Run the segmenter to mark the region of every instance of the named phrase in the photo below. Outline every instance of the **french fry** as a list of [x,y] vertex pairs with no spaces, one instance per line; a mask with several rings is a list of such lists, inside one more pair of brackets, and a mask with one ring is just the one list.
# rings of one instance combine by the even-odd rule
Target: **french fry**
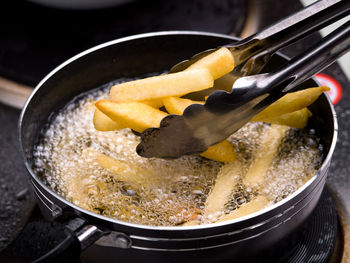
[[218,173],[215,183],[208,196],[206,200],[203,215],[204,217],[208,217],[210,215],[214,216],[218,213],[223,211],[225,205],[229,200],[231,194],[235,187],[238,180],[243,174],[243,165],[238,159],[236,161],[229,163],[223,165]]
[[221,222],[234,219],[245,216],[263,209],[269,205],[269,200],[264,196],[260,195],[252,199],[250,202],[242,204],[242,205],[228,214],[219,219],[217,222]]
[[87,153],[92,159],[96,160],[99,165],[103,168],[111,172],[116,180],[130,183],[137,186],[146,186],[157,181],[157,177],[149,170],[143,169],[136,166],[128,163],[124,161],[119,160],[98,152],[97,150],[89,148]]
[[114,121],[125,127],[128,127],[138,132],[141,132],[148,128],[153,127],[159,127],[161,120],[167,115],[166,113],[147,105],[139,102],[121,103],[117,103],[113,101],[109,100],[101,100],[96,103],[96,107],[106,115]]
[[[295,128],[303,129],[307,124],[308,118],[312,116],[312,112],[305,107],[305,108],[293,112],[287,113],[273,117],[263,117],[258,121],[274,124],[284,125]],[[252,122],[255,120],[253,119],[250,121]],[[181,98],[176,98],[179,99]]]
[[257,115],[253,117],[251,121],[262,121],[270,118],[271,119],[281,115],[303,109],[303,108],[308,106],[312,104],[322,93],[330,89],[327,87],[324,86],[320,87],[311,88],[287,94],[266,108]]
[[272,162],[274,158],[278,153],[278,149],[281,142],[284,137],[286,132],[290,128],[287,126],[272,124],[262,137],[260,144],[254,155],[253,160],[249,167],[247,172],[244,177],[243,180],[244,185],[251,188],[255,188],[260,186],[264,181],[265,175],[270,167]]
[[141,101],[157,99],[172,96],[181,96],[188,93],[206,89],[213,86],[213,79],[210,73],[207,69],[192,69],[194,70],[185,71],[157,76],[123,83],[113,86],[110,91],[110,96],[112,100],[119,102]]
[[110,131],[117,130],[125,128],[125,127],[114,121],[99,110],[97,108],[94,113],[93,119],[93,123],[96,130],[103,131]]
[[186,222],[180,225],[181,226],[193,226],[198,225],[202,222],[199,220],[193,220]]
[[182,115],[185,109],[189,106],[193,104],[204,104],[204,101],[194,101],[189,99],[174,97],[167,97],[163,99],[164,108],[165,107],[169,114],[173,114]]
[[215,145],[211,146],[204,152],[200,154],[203,157],[213,160],[221,162],[232,162],[236,160],[236,156],[233,145],[227,140],[224,140],[219,143]]
[[158,109],[164,105],[163,102],[163,100],[161,99],[154,99],[152,100],[142,101],[142,103],[143,103],[154,108],[157,108]]
[[289,113],[288,113],[274,117],[263,119],[261,121],[273,124],[285,125],[291,127],[302,129],[307,125],[308,119],[308,118],[312,116],[312,114],[310,110],[309,110],[305,107],[306,108]]
[[208,70],[211,74],[214,80],[217,79],[233,70],[234,66],[234,60],[232,55],[228,48],[223,47],[211,53],[197,61],[187,68],[185,71],[204,68]]
[[[218,161],[223,162],[231,162],[235,160],[236,156],[233,145],[229,141],[225,140],[210,147],[204,152],[199,155],[209,159]],[[170,114],[176,114],[181,115],[188,106],[196,103],[201,104],[205,103],[200,101],[201,102],[193,101],[188,99],[173,97],[168,97],[162,100],[165,107]]]

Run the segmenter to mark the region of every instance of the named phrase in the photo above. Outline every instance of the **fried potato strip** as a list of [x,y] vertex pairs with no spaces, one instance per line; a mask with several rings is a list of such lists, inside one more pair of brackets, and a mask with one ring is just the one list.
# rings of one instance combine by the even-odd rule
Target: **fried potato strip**
[[262,138],[260,144],[258,148],[254,154],[253,160],[248,169],[243,179],[243,183],[248,187],[255,188],[260,186],[264,181],[265,175],[270,167],[273,160],[278,153],[279,146],[281,142],[289,128],[288,126],[272,124],[265,133]]
[[261,121],[273,124],[285,125],[291,127],[302,129],[307,125],[308,120],[312,115],[311,111],[305,107],[303,109],[288,113],[273,117],[267,117],[266,119],[262,119]]
[[143,103],[154,108],[157,108],[158,109],[164,105],[163,102],[163,100],[161,99],[155,99],[151,100],[141,101]]
[[295,92],[289,93],[284,96],[266,108],[257,115],[253,117],[251,121],[265,121],[263,120],[274,118],[281,115],[303,109],[304,108],[312,104],[322,93],[329,90],[329,88],[324,86],[319,87],[311,88]]
[[221,162],[232,162],[236,160],[236,155],[234,150],[234,146],[227,140],[224,140],[219,143],[209,147],[206,151],[199,155],[208,159],[215,160]]
[[125,127],[114,121],[98,109],[96,109],[94,113],[93,119],[93,123],[96,130],[101,131],[110,131],[117,130],[125,128]]
[[111,172],[116,180],[126,182],[132,184],[136,186],[147,186],[157,182],[158,178],[152,171],[148,170],[142,168],[124,161],[118,160],[116,159],[101,153],[94,149],[89,148],[86,153],[88,157],[94,160],[103,168]]
[[229,200],[231,194],[235,188],[237,183],[243,172],[243,165],[238,159],[236,161],[229,163],[223,165],[218,173],[215,183],[208,196],[206,200],[203,215],[204,217],[208,217],[210,215],[214,215],[223,211],[225,205]]
[[113,86],[110,91],[110,95],[111,99],[117,102],[142,101],[162,98],[172,96],[181,96],[188,93],[206,89],[212,87],[214,81],[212,76],[207,69],[195,69],[191,70],[157,76],[123,83]]
[[196,69],[200,69],[204,68],[208,70],[211,74],[214,80],[219,78],[233,70],[234,66],[234,59],[231,52],[230,52],[228,48],[224,47],[221,48],[207,55],[194,63],[188,67],[185,71]]
[[250,202],[242,204],[242,205],[228,214],[220,218],[217,222],[221,222],[234,219],[245,216],[263,209],[268,206],[270,202],[269,201],[265,196],[260,195],[252,199]]
[[119,103],[109,100],[101,100],[96,103],[96,107],[106,115],[114,121],[118,123],[123,126],[128,127],[138,132],[141,132],[150,127],[159,127],[161,120],[168,115],[164,112],[147,105],[139,102]]
[[181,226],[191,226],[200,225],[201,221],[199,220],[193,220],[186,222],[180,225]]
[[169,114],[173,114],[182,115],[185,109],[189,106],[193,104],[204,104],[204,101],[194,101],[189,99],[174,97],[168,97],[163,99],[163,103],[166,109]]

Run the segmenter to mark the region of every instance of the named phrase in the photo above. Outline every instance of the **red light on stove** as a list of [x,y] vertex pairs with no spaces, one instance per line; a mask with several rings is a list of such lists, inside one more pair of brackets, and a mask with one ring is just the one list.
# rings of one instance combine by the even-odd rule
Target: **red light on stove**
[[335,80],[335,79],[328,75],[321,73],[319,73],[314,76],[317,80],[322,86],[328,86],[330,89],[330,91],[328,91],[328,95],[329,95],[333,104],[334,105],[338,103],[342,96],[343,90],[342,92],[342,88],[338,81]]

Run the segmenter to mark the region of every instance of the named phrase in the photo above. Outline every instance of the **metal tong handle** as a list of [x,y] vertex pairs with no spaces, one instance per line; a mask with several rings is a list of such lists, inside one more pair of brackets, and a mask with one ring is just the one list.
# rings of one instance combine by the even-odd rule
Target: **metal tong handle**
[[349,14],[350,14],[350,1],[346,0],[321,0],[285,18],[255,34],[235,44],[230,47],[235,60],[235,64],[240,66],[235,68],[235,71],[240,73],[240,76],[245,75],[251,75],[259,73],[261,69],[266,63],[272,55],[275,52],[282,47],[284,47],[332,23]]
[[186,108],[182,116],[178,115],[169,115],[161,121],[160,128],[154,128],[148,129],[141,134],[141,141],[136,150],[138,154],[144,157],[156,157],[173,158],[187,154],[203,152],[210,146],[224,139],[247,123],[252,117],[288,92],[293,91],[297,85],[332,63],[340,56],[350,49],[350,20],[332,33],[324,38],[314,46],[293,59],[274,72],[244,77],[237,80],[234,85],[231,93],[223,91],[216,91],[210,95],[204,105],[194,104]]
[[266,79],[259,86],[266,90],[263,92],[269,92],[269,89],[274,89],[274,87],[283,85],[282,96],[286,93],[293,91],[300,84],[304,81],[328,66],[345,53],[350,50],[350,21],[348,21],[332,33],[325,37],[314,46],[310,48],[301,54],[295,57],[288,62],[281,68],[274,72],[268,73]]

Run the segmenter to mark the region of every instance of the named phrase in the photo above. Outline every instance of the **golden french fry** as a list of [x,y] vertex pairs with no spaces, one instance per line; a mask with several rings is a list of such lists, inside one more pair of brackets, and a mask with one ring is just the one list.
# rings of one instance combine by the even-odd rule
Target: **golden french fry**
[[228,214],[219,219],[217,222],[221,222],[223,221],[230,220],[245,216],[252,213],[256,212],[265,208],[269,205],[269,201],[266,197],[261,195],[254,198],[249,202],[243,204],[239,207]]
[[239,179],[243,173],[243,165],[238,159],[236,161],[229,163],[223,165],[218,173],[215,183],[208,196],[206,200],[203,215],[204,217],[208,217],[209,215],[214,216],[218,213],[222,212],[224,210],[224,206],[229,200],[230,196],[234,189]]
[[291,127],[302,129],[307,125],[308,119],[308,118],[312,116],[312,114],[310,110],[309,111],[306,107],[300,110],[274,117],[268,117],[265,119],[260,120],[267,123],[275,124],[284,125]]
[[161,99],[155,99],[153,100],[141,101],[141,102],[154,108],[157,108],[158,109],[163,106],[163,100]]
[[330,88],[323,86],[319,87],[311,88],[287,94],[266,108],[257,115],[253,117],[251,121],[261,121],[281,115],[299,110],[312,104],[324,91],[328,91]]
[[209,147],[206,151],[200,154],[203,157],[213,160],[221,162],[232,162],[236,160],[236,154],[235,154],[233,145],[227,140],[224,140],[217,144]]
[[180,225],[181,226],[192,226],[199,225],[201,223],[200,220],[193,220],[186,222]]
[[97,108],[94,113],[93,119],[93,123],[96,130],[103,131],[110,131],[117,130],[125,128],[125,127],[114,121],[99,110]]
[[270,167],[272,162],[274,158],[278,153],[278,149],[280,144],[286,133],[289,127],[287,126],[272,124],[265,133],[262,137],[260,145],[254,154],[253,160],[248,169],[243,179],[243,183],[248,187],[254,188],[260,186],[264,181],[265,175]]
[[96,160],[99,165],[105,169],[112,173],[116,180],[126,182],[138,186],[147,186],[153,183],[157,182],[157,177],[149,170],[143,169],[137,166],[128,163],[124,161],[118,160],[116,159],[101,153],[93,149],[89,149],[87,154],[92,155],[91,157]]
[[118,103],[114,101],[108,100],[101,100],[96,103],[96,107],[110,118],[117,122],[121,125],[132,129],[138,132],[141,132],[148,128],[153,127],[159,127],[161,120],[167,115],[166,113],[147,105],[139,102],[122,103]]
[[110,91],[110,98],[118,102],[141,101],[157,99],[172,96],[181,96],[185,94],[209,88],[213,86],[213,79],[210,73],[207,69],[195,69],[193,70],[185,71],[157,76],[123,83],[113,86]]
[[223,47],[213,52],[202,58],[188,67],[185,71],[204,68],[208,70],[211,74],[214,80],[217,79],[233,70],[234,66],[234,59],[231,52],[230,52],[228,48]]
[[182,115],[184,110],[189,106],[193,104],[204,104],[204,101],[194,101],[189,99],[174,97],[167,97],[163,99],[163,103],[165,107],[169,114],[175,114]]

